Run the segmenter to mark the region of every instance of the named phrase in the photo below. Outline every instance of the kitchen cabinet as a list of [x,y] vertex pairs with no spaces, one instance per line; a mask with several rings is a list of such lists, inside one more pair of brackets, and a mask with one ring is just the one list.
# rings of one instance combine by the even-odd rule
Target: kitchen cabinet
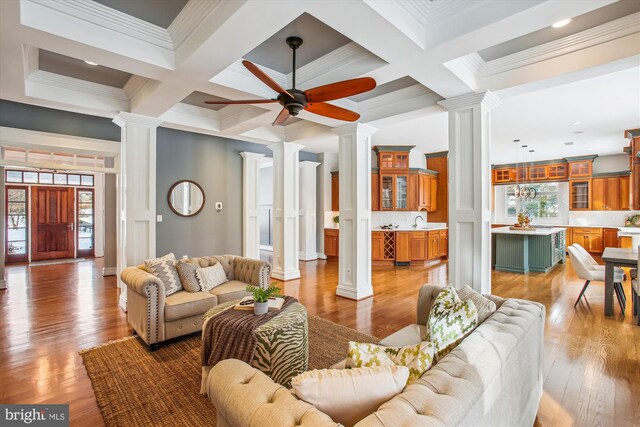
[[590,177],[592,174],[592,160],[586,160],[584,161],[573,161],[569,162],[569,178],[575,178]]
[[552,180],[566,179],[568,176],[567,164],[554,164],[549,166],[548,164],[546,173],[547,179]]
[[440,232],[437,230],[428,232],[427,253],[427,259],[431,260],[440,257]]
[[408,210],[408,187],[409,175],[397,175],[381,174],[381,199],[381,210]]
[[627,210],[629,207],[629,176],[617,176],[615,177],[598,177],[592,179],[592,210]]
[[493,172],[493,183],[506,183],[514,181],[515,177],[515,168],[505,168],[503,169],[495,169]]
[[573,244],[573,232],[571,227],[567,227],[565,232],[565,236],[566,246],[567,248]]
[[411,261],[423,261],[427,259],[426,241],[427,237],[427,232],[415,231],[410,232],[410,257]]
[[406,152],[378,152],[378,167],[381,169],[409,169],[409,151]]
[[331,211],[339,211],[339,179],[338,172],[331,172]]
[[[434,176],[428,176],[429,188],[429,200],[426,211],[431,212],[435,212],[438,208],[438,177]],[[447,187],[445,186],[442,191],[448,191]]]
[[572,233],[572,242],[579,244],[589,252],[594,253],[603,253],[603,232],[602,228],[584,228],[574,227]]
[[530,180],[534,181],[537,180],[543,180],[547,179],[547,166],[541,165],[543,166],[533,166],[529,167],[529,174]]
[[395,259],[396,263],[407,263],[411,261],[410,240],[410,234],[413,233],[409,231],[404,232],[395,232]]
[[570,210],[591,210],[591,180],[573,180],[569,182],[570,188]]
[[442,257],[448,257],[448,230],[440,230],[439,233],[439,256]]
[[338,257],[339,253],[339,229],[324,229],[324,252],[327,257]]
[[378,231],[372,231],[372,246],[371,244],[372,251],[372,261],[382,261],[385,259],[384,254],[384,232]]
[[628,210],[631,205],[631,197],[630,180],[630,176],[622,176],[619,178],[620,184],[620,193],[619,210]]
[[604,248],[609,247],[618,247],[619,243],[618,242],[618,229],[616,228],[607,228],[603,229],[603,246]]
[[620,236],[618,242],[618,246],[621,248],[626,248],[628,249],[632,247],[632,237],[630,236]]

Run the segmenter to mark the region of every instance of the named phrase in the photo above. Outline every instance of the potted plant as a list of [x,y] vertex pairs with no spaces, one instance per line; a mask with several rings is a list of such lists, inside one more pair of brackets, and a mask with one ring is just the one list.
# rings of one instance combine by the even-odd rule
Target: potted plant
[[339,227],[339,216],[335,216],[334,218],[333,216],[334,227],[337,228]]
[[280,295],[280,288],[276,287],[274,281],[269,288],[264,289],[256,286],[250,285],[247,286],[246,291],[253,294],[254,304],[254,314],[259,315],[266,314],[268,311],[268,301],[270,297],[275,297]]

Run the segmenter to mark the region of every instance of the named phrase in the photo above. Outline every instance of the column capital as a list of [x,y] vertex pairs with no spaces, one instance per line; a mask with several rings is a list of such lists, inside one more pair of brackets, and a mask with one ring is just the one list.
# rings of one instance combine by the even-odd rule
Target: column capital
[[454,111],[471,108],[476,105],[481,105],[489,110],[493,109],[501,104],[501,100],[491,91],[484,91],[486,92],[472,93],[458,96],[446,99],[438,102],[439,105],[449,111]]
[[291,151],[295,152],[300,151],[306,146],[303,145],[294,143],[286,142],[279,142],[268,145],[267,148],[273,151],[284,150]]
[[120,127],[130,124],[134,124],[146,126],[151,127],[157,127],[161,125],[164,121],[163,119],[139,115],[131,113],[123,112],[119,112],[113,120],[113,122]]
[[314,169],[322,163],[310,161],[300,161],[299,163],[299,167],[302,168],[312,168]]
[[242,157],[245,159],[255,159],[255,160],[263,158],[265,156],[264,154],[249,152],[241,152],[240,155]]
[[370,136],[376,133],[379,129],[372,126],[361,123],[351,123],[331,129],[332,132],[340,136],[343,135],[353,134],[357,133],[367,135],[365,136]]

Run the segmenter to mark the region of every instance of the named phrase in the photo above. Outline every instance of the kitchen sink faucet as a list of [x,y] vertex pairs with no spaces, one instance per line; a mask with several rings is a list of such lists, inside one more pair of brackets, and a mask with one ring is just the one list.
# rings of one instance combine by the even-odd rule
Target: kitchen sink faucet
[[413,228],[417,228],[417,220],[419,219],[424,221],[425,220],[421,217],[423,216],[418,215],[414,220]]

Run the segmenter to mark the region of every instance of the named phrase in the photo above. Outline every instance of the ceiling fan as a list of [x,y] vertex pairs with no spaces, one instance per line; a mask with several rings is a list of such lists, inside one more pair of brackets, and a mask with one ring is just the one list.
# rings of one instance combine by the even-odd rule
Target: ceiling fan
[[254,75],[265,84],[278,93],[277,98],[271,99],[227,101],[205,101],[206,104],[251,104],[280,103],[283,107],[272,125],[282,125],[289,116],[296,116],[302,109],[316,114],[344,121],[355,121],[361,116],[357,113],[325,102],[355,95],[369,91],[376,87],[376,81],[372,78],[368,77],[352,79],[321,86],[303,91],[296,88],[296,50],[302,45],[303,41],[300,37],[287,37],[286,42],[293,51],[293,63],[292,82],[293,88],[286,90],[250,61],[243,60],[242,64]]

